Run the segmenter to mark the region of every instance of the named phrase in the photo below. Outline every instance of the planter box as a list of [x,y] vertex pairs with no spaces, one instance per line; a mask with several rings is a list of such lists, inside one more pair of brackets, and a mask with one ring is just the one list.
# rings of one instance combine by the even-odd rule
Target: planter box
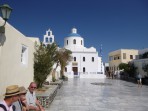
[[59,90],[63,84],[63,80],[59,80],[57,81],[48,83],[51,85],[58,85]]
[[36,95],[38,100],[39,100],[41,104],[44,108],[48,108],[50,104],[53,100],[56,95],[58,87],[57,85],[48,85],[48,89],[45,91],[36,91]]

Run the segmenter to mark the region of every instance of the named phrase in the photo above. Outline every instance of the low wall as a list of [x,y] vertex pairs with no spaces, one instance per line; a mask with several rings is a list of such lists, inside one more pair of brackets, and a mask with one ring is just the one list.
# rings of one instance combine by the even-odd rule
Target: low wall
[[66,75],[64,76],[67,76],[69,78],[76,78],[74,77],[83,78],[97,78],[101,79],[106,78],[106,75],[102,74],[97,74],[83,73],[79,73],[76,75],[75,76],[72,72],[68,72],[64,74]]
[[37,91],[36,94],[37,98],[40,102],[41,104],[44,108],[48,108],[50,104],[53,100],[56,95],[58,89],[58,85],[48,85],[48,88],[45,92],[41,91]]

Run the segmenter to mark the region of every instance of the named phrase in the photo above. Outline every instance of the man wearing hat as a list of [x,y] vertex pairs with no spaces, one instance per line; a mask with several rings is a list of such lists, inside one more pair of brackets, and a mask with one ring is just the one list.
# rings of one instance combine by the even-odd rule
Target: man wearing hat
[[20,92],[18,101],[14,102],[13,105],[15,106],[16,110],[14,111],[24,111],[28,110],[27,102],[26,99],[25,94],[26,96],[27,91],[24,86],[22,86],[18,89],[20,89]]
[[6,89],[6,93],[3,95],[5,96],[3,101],[0,102],[0,111],[14,111],[15,108],[12,104],[18,100],[19,98],[20,91],[18,85],[10,85],[12,86],[8,86]]

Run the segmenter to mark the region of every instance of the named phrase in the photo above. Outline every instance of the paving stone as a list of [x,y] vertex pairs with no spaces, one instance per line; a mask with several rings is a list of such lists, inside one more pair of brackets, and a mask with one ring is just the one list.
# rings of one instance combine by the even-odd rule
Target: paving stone
[[[148,86],[143,86],[142,88],[138,88],[137,86],[138,85],[133,83],[120,80],[104,79],[82,79],[76,78],[78,79],[69,79],[63,83],[63,86],[59,89],[57,94],[54,100],[50,105],[50,107],[46,110],[49,111],[147,111],[148,107],[147,102],[148,104]],[[112,85],[107,85],[107,84],[111,84]],[[94,83],[96,84],[91,84]],[[106,85],[104,84],[107,83]]]

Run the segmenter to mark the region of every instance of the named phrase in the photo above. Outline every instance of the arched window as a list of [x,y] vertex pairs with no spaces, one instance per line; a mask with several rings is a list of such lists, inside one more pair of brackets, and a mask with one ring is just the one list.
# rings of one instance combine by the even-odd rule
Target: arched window
[[65,72],[67,72],[67,67],[65,67]]
[[46,38],[45,41],[48,42],[48,38]]
[[94,62],[94,57],[92,57],[92,62]]
[[74,39],[73,42],[73,44],[76,44],[76,39]]
[[68,39],[67,41],[67,46],[68,44]]
[[76,57],[74,57],[74,61],[76,61]]
[[81,46],[82,44],[82,39],[81,41]]
[[83,72],[85,72],[85,67],[83,67]]
[[28,62],[28,50],[27,46],[22,45],[21,60],[22,65],[23,64],[27,64]]
[[48,37],[50,34],[50,30],[48,33]]
[[52,43],[52,38],[50,38],[50,43]]
[[83,61],[85,61],[85,57],[83,57]]

